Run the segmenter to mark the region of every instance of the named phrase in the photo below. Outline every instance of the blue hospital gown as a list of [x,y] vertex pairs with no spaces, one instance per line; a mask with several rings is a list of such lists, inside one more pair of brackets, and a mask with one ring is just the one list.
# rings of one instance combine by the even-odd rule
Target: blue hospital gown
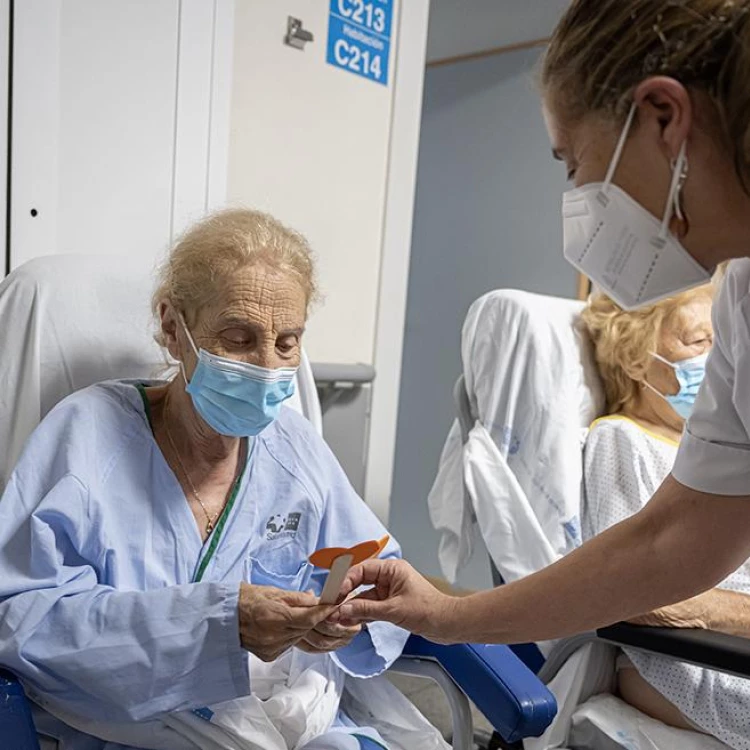
[[[132,747],[185,748],[185,744],[159,721],[160,714],[209,706],[250,694],[247,653],[240,647],[237,608],[240,581],[320,593],[326,572],[311,569],[306,557],[320,547],[343,546],[384,535],[385,529],[354,491],[328,447],[305,419],[288,409],[251,444],[247,464],[224,519],[204,545],[181,488],[152,435],[143,398],[132,382],[107,382],[74,393],[52,410],[32,435],[0,501],[0,664],[17,673],[35,704],[37,727],[59,738],[65,750],[103,750],[122,746],[94,738],[84,730],[94,727],[101,738],[111,726],[118,741]],[[408,634],[389,624],[375,623],[331,657],[348,674],[365,678],[383,672],[400,654]],[[391,541],[384,556],[400,556],[399,547]]]

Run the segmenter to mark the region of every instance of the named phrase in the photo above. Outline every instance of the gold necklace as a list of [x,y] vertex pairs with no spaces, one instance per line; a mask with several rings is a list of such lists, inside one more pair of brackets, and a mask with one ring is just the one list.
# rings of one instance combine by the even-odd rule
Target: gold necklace
[[169,397],[169,391],[166,397],[164,410],[165,414],[164,421],[165,429],[171,446],[182,472],[187,480],[191,490],[201,507],[207,519],[206,534],[210,535],[214,528],[216,522],[226,506],[226,502],[213,517],[208,512],[189,474],[186,469],[173,439],[169,425],[168,415]]

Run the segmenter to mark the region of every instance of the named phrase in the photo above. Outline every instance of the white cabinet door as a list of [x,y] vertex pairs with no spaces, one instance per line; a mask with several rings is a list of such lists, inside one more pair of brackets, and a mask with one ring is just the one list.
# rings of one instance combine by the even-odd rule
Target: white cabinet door
[[[317,254],[325,302],[313,314],[305,341],[310,357],[317,361],[373,364],[374,356],[393,92],[395,78],[399,4],[394,2],[388,86],[376,82],[326,63],[329,13],[333,5],[327,0],[243,0],[237,3],[228,196],[229,201],[267,210],[307,236]],[[289,15],[302,21],[315,38],[301,51],[283,44]],[[345,13],[352,13],[357,3],[341,2]]]
[[34,256],[67,252],[141,255],[151,262],[162,253],[177,230],[212,204],[224,202],[209,177],[213,166],[224,182],[228,121],[229,79],[231,75],[231,31],[233,3],[221,0],[25,0],[15,3],[11,178],[11,267],[15,267]]

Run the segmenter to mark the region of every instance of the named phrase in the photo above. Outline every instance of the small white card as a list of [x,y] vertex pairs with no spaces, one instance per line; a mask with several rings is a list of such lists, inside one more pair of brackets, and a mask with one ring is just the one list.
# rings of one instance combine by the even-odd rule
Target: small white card
[[336,603],[338,599],[341,586],[348,572],[352,565],[354,558],[353,554],[345,554],[336,558],[332,565],[318,603],[327,605]]

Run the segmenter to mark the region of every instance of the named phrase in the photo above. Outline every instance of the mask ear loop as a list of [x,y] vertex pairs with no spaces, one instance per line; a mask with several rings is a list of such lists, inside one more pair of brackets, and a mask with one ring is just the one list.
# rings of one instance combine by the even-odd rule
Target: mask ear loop
[[[676,371],[677,369],[676,365],[657,353],[652,351],[649,354],[655,359],[663,363]],[[667,396],[659,391],[646,380],[645,379],[641,381],[643,386],[648,388],[658,395],[668,403],[669,403]],[[679,380],[678,385],[679,387]]]
[[[680,378],[680,367],[677,363],[671,362],[657,353],[655,352],[650,352],[652,357],[670,367],[675,372],[675,376],[677,380],[679,389],[677,394],[672,395],[679,395],[685,386],[683,382],[684,378]],[[644,380],[642,382],[667,400],[666,397],[654,388]],[[699,356],[690,359],[698,359],[705,355],[698,355]]]
[[[196,356],[196,359],[199,359],[200,355],[184,319],[182,312],[178,312],[178,318],[181,324],[191,346]],[[180,359],[179,366],[186,385],[189,385],[185,369],[184,364]]]
[[662,398],[665,402],[669,403],[666,395],[662,393],[653,386],[647,381],[641,381],[642,386],[647,388]]
[[[653,352],[649,352],[652,357],[670,367],[674,372],[678,369],[676,365],[657,353],[652,351]],[[642,386],[646,387],[658,395],[668,403],[670,403],[668,397],[653,386],[645,379],[641,381]],[[682,388],[678,378],[678,388]]]
[[651,356],[658,360],[667,365],[674,370],[678,369],[676,365],[657,353],[655,352],[650,352]]
[[612,182],[616,169],[619,164],[637,109],[636,103],[633,103],[628,115],[606,174],[602,190],[605,196]]

